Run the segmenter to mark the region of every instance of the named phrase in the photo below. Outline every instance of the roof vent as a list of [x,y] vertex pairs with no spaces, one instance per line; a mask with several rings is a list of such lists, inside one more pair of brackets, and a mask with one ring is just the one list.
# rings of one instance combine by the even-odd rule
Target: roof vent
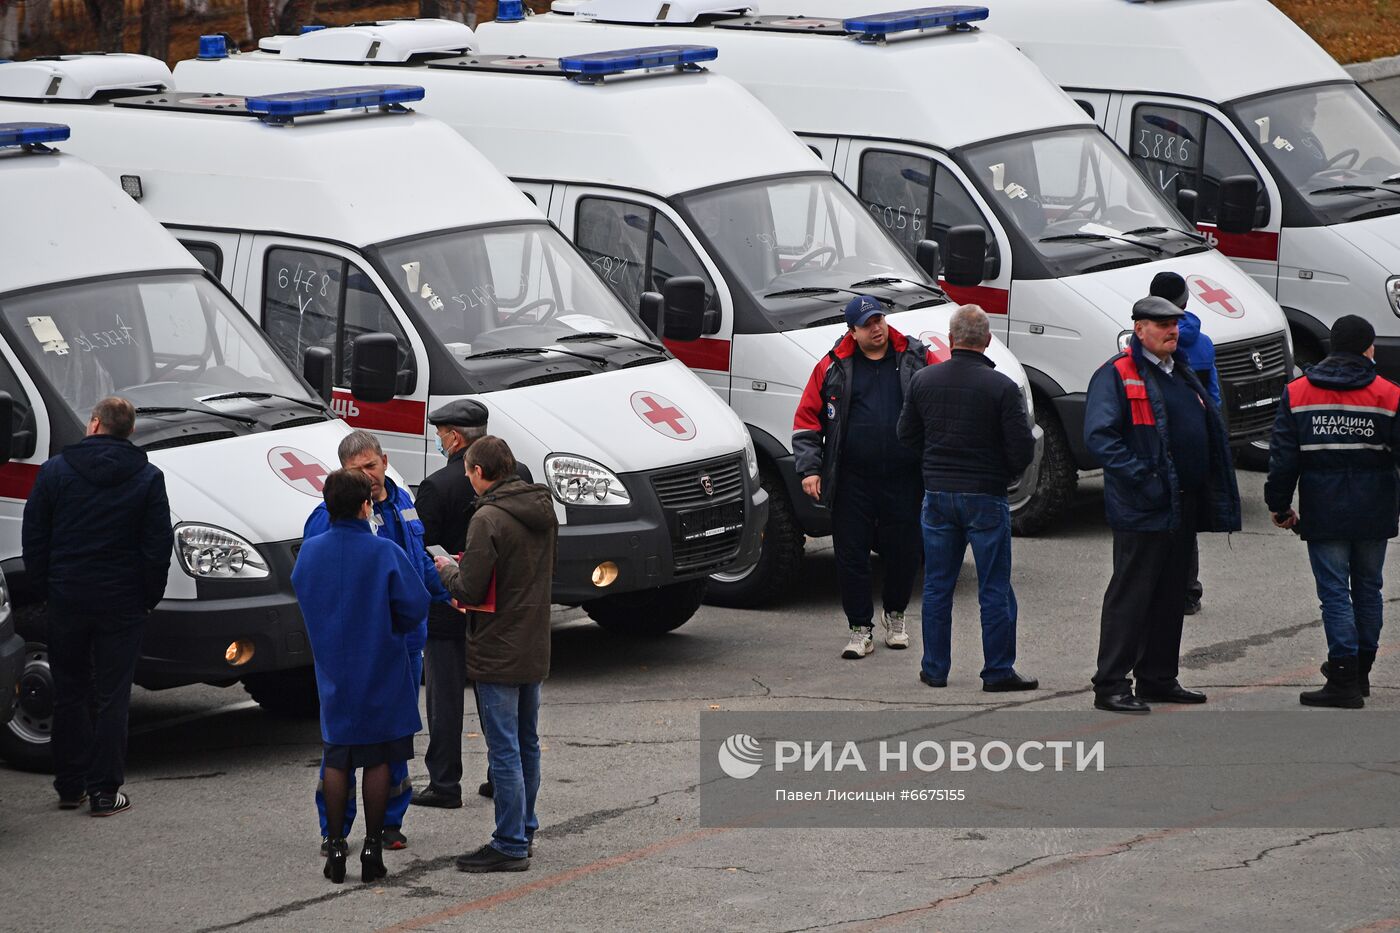
[[175,84],[168,66],[157,59],[142,55],[113,53],[94,53],[90,54],[57,56],[0,64],[0,97],[27,99],[74,100],[90,100],[103,91],[122,90],[164,90]]
[[719,0],[556,0],[551,7],[553,12],[573,15],[579,19],[595,20],[604,22],[646,24],[693,24],[705,16],[728,15],[741,15],[748,10],[750,4]]
[[286,59],[346,63],[383,62],[407,62],[414,56],[429,53],[462,53],[475,49],[474,33],[462,23],[441,19],[414,19],[371,22],[321,29],[294,36],[276,36],[260,40],[259,49],[275,52]]

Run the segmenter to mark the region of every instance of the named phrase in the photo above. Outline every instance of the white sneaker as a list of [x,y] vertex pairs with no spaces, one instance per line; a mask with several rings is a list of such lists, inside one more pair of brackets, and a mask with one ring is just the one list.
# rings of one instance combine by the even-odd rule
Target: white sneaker
[[882,625],[886,632],[884,639],[886,646],[893,649],[904,649],[909,647],[910,641],[905,622],[905,614],[901,612],[894,612],[884,611],[882,618]]
[[842,659],[859,659],[873,652],[873,628],[852,628],[850,639],[842,653]]

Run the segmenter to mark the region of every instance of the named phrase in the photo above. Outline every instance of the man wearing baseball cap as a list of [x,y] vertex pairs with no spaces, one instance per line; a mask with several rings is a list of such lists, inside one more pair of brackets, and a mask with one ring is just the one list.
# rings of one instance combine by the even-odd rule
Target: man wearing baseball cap
[[1086,446],[1103,466],[1105,507],[1113,535],[1113,573],[1103,600],[1097,670],[1093,680],[1096,708],[1113,712],[1147,713],[1150,703],[1204,703],[1206,695],[1183,687],[1177,678],[1187,570],[1197,530],[1229,532],[1240,529],[1240,504],[1224,421],[1178,345],[1181,309],[1163,297],[1149,296],[1133,304],[1134,331],[1126,350],[1100,367],[1088,386],[1084,427]]
[[870,557],[872,546],[878,543],[884,566],[882,623],[888,648],[903,649],[910,646],[904,616],[911,594],[922,548],[919,519],[923,488],[919,454],[901,443],[895,431],[913,374],[936,360],[926,345],[889,327],[880,300],[860,294],[846,304],[847,333],[815,364],[794,419],[793,450],[804,493],[831,508],[837,578],[850,635],[841,657],[856,660],[873,652],[873,607]]

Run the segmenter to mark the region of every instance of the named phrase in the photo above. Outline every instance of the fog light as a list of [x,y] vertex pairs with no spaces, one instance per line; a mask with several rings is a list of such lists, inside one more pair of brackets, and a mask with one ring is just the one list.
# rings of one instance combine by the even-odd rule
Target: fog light
[[250,641],[239,640],[229,644],[225,652],[225,659],[231,666],[241,666],[249,662],[254,657],[254,644]]
[[616,564],[610,561],[606,561],[594,567],[591,578],[593,585],[600,588],[604,588],[615,582],[619,575],[619,569]]

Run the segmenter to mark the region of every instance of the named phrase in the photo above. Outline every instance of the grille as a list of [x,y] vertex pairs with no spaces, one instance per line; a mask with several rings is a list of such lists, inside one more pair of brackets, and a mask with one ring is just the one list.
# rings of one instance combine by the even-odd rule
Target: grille
[[[1232,441],[1251,440],[1267,436],[1271,430],[1286,377],[1287,358],[1285,339],[1281,333],[1264,338],[1221,345],[1216,347],[1216,368],[1220,379],[1224,412]],[[1256,353],[1263,368],[1253,361]]]
[[721,536],[689,542],[678,542],[673,544],[673,558],[676,570],[688,572],[716,570],[730,563],[738,552],[742,532],[734,532]]
[[524,379],[511,384],[510,388],[519,388],[528,387],[551,383],[589,375],[588,371],[576,370],[568,370]]
[[230,431],[216,431],[195,434],[183,435],[166,438],[153,442],[139,445],[145,450],[150,451],[200,444],[211,441],[237,437],[237,433]]
[[[653,486],[663,507],[669,509],[683,509],[717,504],[741,496],[743,492],[743,477],[742,458],[725,458],[656,473],[652,478]],[[709,475],[714,493],[707,496],[700,479],[703,475]]]
[[658,356],[649,356],[647,357],[642,357],[625,362],[621,368],[628,369],[648,365],[667,362],[669,358]]
[[[1253,380],[1265,377],[1285,375],[1285,340],[1281,333],[1269,337],[1216,346],[1216,366],[1219,377],[1226,381]],[[1262,371],[1253,361],[1254,352],[1259,352],[1263,366]]]

